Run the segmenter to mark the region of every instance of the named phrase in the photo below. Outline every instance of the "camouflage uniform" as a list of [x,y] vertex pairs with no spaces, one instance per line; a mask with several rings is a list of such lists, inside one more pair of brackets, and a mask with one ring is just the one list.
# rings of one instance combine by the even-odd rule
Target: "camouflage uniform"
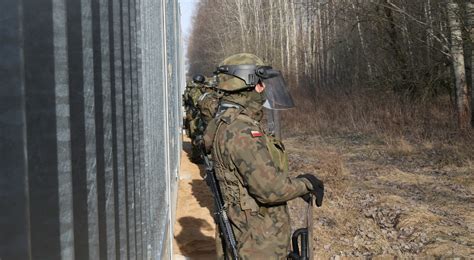
[[185,113],[186,111],[185,123],[186,129],[188,129],[187,133],[189,137],[193,139],[195,137],[195,133],[197,128],[198,121],[196,120],[199,113],[197,106],[198,100],[202,93],[202,86],[192,81],[187,84],[185,91],[183,95],[183,101],[185,105]]
[[222,94],[220,93],[212,87],[209,86],[205,88],[205,92],[199,98],[197,102],[197,106],[200,112],[201,119],[202,119],[205,126],[207,126],[211,120],[215,117],[219,103]]
[[[197,163],[199,163],[201,159],[199,148],[196,144],[196,138],[200,135],[202,135],[203,130],[202,125],[202,121],[198,107],[198,101],[199,97],[203,94],[204,90],[204,84],[205,78],[201,75],[196,75],[193,77],[193,81],[188,82],[185,91],[183,95],[183,103],[184,101],[186,115],[184,124],[186,129],[186,134],[191,140],[192,148],[190,156],[191,160]],[[200,80],[196,80],[196,77],[200,77]]]
[[[255,91],[244,91],[225,95],[222,99],[219,111],[215,119],[211,121],[206,130],[205,137],[206,149],[211,149],[216,175],[238,245],[239,258],[244,259],[286,259],[290,242],[290,221],[286,202],[290,200],[307,194],[312,187],[310,182],[303,178],[290,178],[288,172],[288,162],[284,146],[280,141],[265,133],[260,121],[263,115],[262,107],[264,99]],[[256,63],[254,55],[246,54],[240,57],[245,60],[241,64],[251,62]],[[223,253],[220,237],[216,236],[218,254],[219,258],[223,259]],[[229,82],[229,76],[225,74],[226,80],[218,87],[225,90],[225,84]],[[231,79],[233,84],[243,84]]]

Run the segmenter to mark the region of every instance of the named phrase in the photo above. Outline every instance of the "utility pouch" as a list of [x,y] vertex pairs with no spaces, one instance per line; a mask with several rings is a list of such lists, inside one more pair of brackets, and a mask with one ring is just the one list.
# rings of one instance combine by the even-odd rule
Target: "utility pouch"
[[289,167],[287,154],[285,153],[285,149],[283,143],[279,140],[276,138],[272,136],[265,135],[267,145],[267,149],[268,149],[272,157],[272,159],[275,164],[279,169],[280,171],[287,172]]
[[259,209],[259,207],[256,201],[249,195],[247,190],[241,185],[239,185],[240,201],[240,206],[243,211],[257,212]]

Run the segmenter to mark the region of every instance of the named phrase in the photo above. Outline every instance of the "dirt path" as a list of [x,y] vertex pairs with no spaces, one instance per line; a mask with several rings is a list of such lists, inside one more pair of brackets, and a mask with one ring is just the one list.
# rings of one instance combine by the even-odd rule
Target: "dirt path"
[[202,170],[195,164],[190,161],[188,155],[191,151],[190,139],[184,138],[183,149],[181,159],[181,169],[178,190],[178,201],[174,234],[174,249],[175,259],[203,259],[210,260],[215,259],[215,224],[210,212],[213,203],[212,196],[202,176]]

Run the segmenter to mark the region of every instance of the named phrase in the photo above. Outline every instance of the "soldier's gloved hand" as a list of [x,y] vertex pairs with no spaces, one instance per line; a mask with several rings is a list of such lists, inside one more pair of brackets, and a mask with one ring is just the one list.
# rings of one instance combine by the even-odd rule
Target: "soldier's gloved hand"
[[[312,185],[312,189],[310,191],[312,194],[316,196],[316,204],[319,208],[322,204],[324,195],[324,185],[322,181],[320,180],[315,176],[311,174],[302,174],[304,175],[300,175],[296,178],[304,178],[308,180],[311,184]],[[307,195],[301,197],[306,201],[309,202],[310,198],[309,194],[305,194]]]

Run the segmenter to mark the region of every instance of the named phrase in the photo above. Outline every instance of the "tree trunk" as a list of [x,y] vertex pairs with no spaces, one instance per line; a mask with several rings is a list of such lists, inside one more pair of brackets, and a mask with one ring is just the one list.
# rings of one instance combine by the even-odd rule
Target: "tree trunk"
[[319,68],[318,72],[319,84],[320,89],[324,84],[324,70],[325,66],[323,53],[325,48],[324,41],[322,23],[322,19],[321,2],[317,2],[317,15],[318,25],[317,23],[318,29],[318,40],[319,38],[318,47],[318,64]]
[[297,24],[296,10],[294,1],[291,1],[290,6],[291,11],[292,29],[292,58],[294,63],[293,68],[293,73],[292,73],[295,78],[295,86],[299,88],[299,56],[297,52],[297,48],[298,44],[297,39],[300,37],[297,37],[297,29],[296,22]]
[[456,101],[458,125],[459,129],[466,129],[470,127],[470,112],[468,95],[468,91],[465,72],[465,68],[463,48],[463,44],[461,26],[459,14],[460,12],[459,5],[453,0],[449,0],[447,3],[448,18],[451,35],[451,53],[456,84]]
[[284,57],[283,38],[283,27],[284,25],[282,23],[283,19],[283,15],[282,11],[283,7],[282,2],[283,1],[279,0],[278,3],[277,7],[279,12],[279,21],[278,28],[279,26],[280,46],[280,59],[281,64],[280,68],[283,69],[284,67]]
[[238,16],[238,21],[240,25],[241,37],[241,42],[244,53],[245,52],[247,51],[247,45],[246,36],[247,32],[245,27],[246,21],[246,17],[244,9],[243,2],[240,0],[235,3],[236,5],[237,12]]
[[387,19],[388,23],[387,33],[389,37],[389,45],[393,52],[394,59],[397,63],[399,70],[401,81],[402,82],[394,86],[394,90],[399,93],[407,89],[406,82],[407,84],[407,77],[406,73],[408,69],[407,61],[404,54],[401,49],[400,44],[400,38],[397,29],[397,25],[394,16],[393,11],[390,7],[390,0],[384,0],[384,4],[385,4],[384,8],[385,18]]
[[357,23],[357,27],[359,38],[361,45],[362,52],[367,64],[367,70],[369,78],[371,81],[373,78],[372,69],[371,64],[369,58],[367,54],[367,49],[364,38],[363,32],[361,26],[361,21],[359,15],[358,16],[359,9],[356,9],[354,2],[352,2],[352,6],[353,10],[356,15]]
[[309,0],[307,0],[300,6],[301,18],[300,19],[302,36],[303,38],[304,36],[303,45],[301,45],[301,49],[303,56],[303,67],[305,84],[310,87],[314,86],[314,84],[307,84],[307,82],[310,78],[311,72],[312,74],[311,67],[311,63],[310,63],[312,48],[312,42],[313,38],[311,36],[311,30],[310,25],[312,24],[309,9]]
[[285,27],[285,31],[286,43],[285,41],[286,49],[286,69],[287,73],[291,73],[291,67],[290,69],[291,64],[291,60],[290,56],[291,54],[290,47],[290,19],[291,17],[289,15],[288,0],[286,0],[284,1],[283,10],[285,14],[285,21],[283,25]]
[[471,82],[470,86],[471,92],[471,126],[473,126],[474,128],[474,113],[472,113],[474,109],[474,88],[473,84],[474,78],[474,67],[473,69],[474,63],[474,4],[471,0],[466,3],[466,16],[470,41],[470,55],[468,55],[470,59],[470,66]]
[[270,22],[269,26],[270,34],[270,46],[271,58],[273,61],[274,57],[274,41],[275,43],[274,34],[274,24],[273,26],[274,15],[273,17],[274,12],[273,1],[269,1],[269,11],[270,19],[269,17]]
[[426,54],[427,62],[430,66],[432,64],[431,51],[433,47],[433,36],[434,32],[433,27],[433,21],[431,7],[431,0],[428,0],[425,5],[425,18],[427,26],[426,43]]

